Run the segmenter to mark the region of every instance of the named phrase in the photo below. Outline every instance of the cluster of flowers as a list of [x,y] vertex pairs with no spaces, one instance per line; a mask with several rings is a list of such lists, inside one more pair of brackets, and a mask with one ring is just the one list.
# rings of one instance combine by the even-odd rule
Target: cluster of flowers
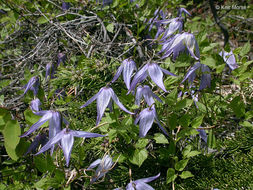
[[[165,92],[168,92],[165,87],[163,80],[163,74],[175,76],[176,75],[160,67],[156,62],[149,62],[138,69],[135,62],[130,58],[124,60],[110,83],[100,89],[98,93],[88,100],[81,108],[86,107],[97,99],[97,116],[96,125],[99,124],[107,107],[112,110],[113,101],[124,111],[132,115],[136,115],[135,124],[139,123],[139,137],[145,137],[155,121],[166,136],[168,135],[167,131],[161,124],[158,118],[155,107],[155,99],[162,102],[160,98],[152,92],[150,86],[146,85],[137,85],[144,82],[149,76],[154,83]],[[182,17],[182,13],[190,16],[190,14],[185,8],[180,8],[178,12],[178,17],[171,19],[166,19],[166,14],[162,11],[157,10],[153,19],[148,22],[150,25],[149,32],[155,23],[157,30],[155,37],[163,47],[159,53],[162,54],[162,60],[172,55],[172,60],[176,60],[180,53],[186,53],[192,56],[198,63],[191,67],[181,83],[185,82],[187,79],[191,86],[196,77],[196,71],[200,69],[202,74],[199,90],[203,89],[210,86],[211,80],[210,70],[208,66],[204,65],[199,62],[200,55],[198,45],[194,35],[183,31],[184,18]],[[46,122],[49,121],[49,139],[39,151],[36,155],[40,154],[51,148],[51,155],[54,150],[54,146],[59,143],[64,153],[67,167],[69,164],[70,156],[74,141],[74,137],[90,138],[97,137],[103,137],[106,135],[81,131],[72,130],[68,128],[69,124],[67,120],[63,118],[60,112],[52,110],[41,110],[41,102],[37,98],[31,102],[30,107],[34,114],[42,116],[40,120],[31,126],[29,130],[24,133],[21,137],[26,137],[37,129]],[[135,104],[140,106],[142,97],[143,97],[148,106],[138,114],[131,112],[122,104],[110,85],[119,78],[122,73],[123,79],[129,93],[135,94]],[[108,154],[102,159],[98,159],[91,164],[87,169],[92,169],[98,166],[95,176],[91,180],[92,183],[104,176],[112,167],[114,163]],[[158,178],[160,174],[156,176],[132,181],[127,185],[126,189],[154,189],[146,183]],[[36,76],[30,79],[28,83],[23,87],[25,88],[24,95],[29,90],[33,91],[35,97],[38,93],[39,83],[39,78]],[[53,64],[47,64],[46,69],[46,77],[54,78],[55,69],[60,63],[65,61],[66,58],[64,54],[58,54],[58,63],[55,67]],[[233,54],[224,52],[219,55],[223,56],[225,62],[233,69],[237,67],[234,59]],[[38,135],[34,140],[28,151],[32,151],[45,139],[46,135]],[[206,135],[202,129],[200,135],[206,142]],[[192,95],[196,103],[198,99],[191,90]],[[62,130],[62,121],[67,126]],[[160,15],[163,20],[158,20]]]

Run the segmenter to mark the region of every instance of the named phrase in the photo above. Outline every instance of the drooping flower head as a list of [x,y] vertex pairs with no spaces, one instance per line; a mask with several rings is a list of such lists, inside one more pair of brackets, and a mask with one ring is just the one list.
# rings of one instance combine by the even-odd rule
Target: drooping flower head
[[121,65],[118,69],[112,81],[113,84],[119,77],[122,72],[123,72],[123,79],[126,85],[128,90],[130,89],[130,85],[131,77],[133,73],[133,72],[137,70],[136,65],[136,64],[132,59],[128,58],[123,61]]
[[185,76],[182,82],[180,83],[182,83],[186,80],[188,79],[188,81],[191,85],[196,77],[196,71],[200,69],[201,69],[202,74],[201,79],[199,90],[201,90],[207,87],[210,87],[211,85],[211,79],[210,68],[206,65],[202,64],[199,62],[197,62],[194,66],[190,68],[190,69]]
[[95,100],[97,100],[97,118],[96,125],[98,125],[103,115],[106,108],[106,107],[111,106],[109,105],[113,102],[110,103],[111,99],[124,111],[130,114],[134,114],[126,109],[122,103],[121,103],[116,95],[112,89],[112,88],[106,86],[106,87],[101,88],[97,94],[95,95],[90,99],[83,105],[80,107],[83,108],[87,106]]
[[126,190],[154,190],[151,186],[146,183],[148,183],[156,179],[160,176],[160,172],[158,175],[151,177],[139,179],[134,181],[130,181],[130,183],[126,186]]
[[32,77],[29,81],[23,88],[24,89],[25,87],[25,90],[23,94],[24,96],[28,91],[29,90],[33,91],[34,96],[36,96],[38,94],[39,86],[39,77],[37,76],[33,76],[35,77]]
[[45,76],[46,80],[49,76],[50,79],[54,78],[54,74],[55,70],[54,65],[52,63],[48,63],[46,66],[46,72]]
[[37,98],[33,100],[32,100],[30,104],[30,109],[35,113],[41,110],[41,103],[39,99]]
[[128,93],[129,95],[130,91],[133,91],[136,86],[138,82],[141,82],[146,79],[147,76],[149,75],[153,82],[163,90],[166,92],[168,91],[165,88],[163,81],[163,73],[167,74],[168,75],[176,76],[176,75],[170,72],[165,69],[162,68],[155,63],[151,63],[151,62],[143,66],[142,69],[139,70],[134,77],[130,86],[130,89]]
[[62,53],[58,53],[57,58],[58,58],[57,62],[57,66],[61,65],[59,64],[61,63],[65,63],[66,59],[66,55]]
[[100,134],[87,132],[81,131],[77,131],[66,128],[65,128],[59,132],[52,138],[41,148],[39,152],[34,155],[36,155],[40,154],[44,152],[50,148],[54,147],[54,145],[60,141],[61,147],[63,151],[67,166],[69,165],[70,157],[74,141],[74,137],[92,138],[95,137],[103,137],[105,136]]
[[36,123],[32,125],[28,131],[27,131],[22,135],[19,137],[25,137],[29,135],[36,130],[42,125],[48,121],[49,121],[49,139],[53,138],[61,129],[62,120],[67,126],[69,124],[68,121],[67,121],[63,118],[59,112],[51,110],[43,110],[35,113],[37,115],[42,116]]
[[224,51],[222,51],[218,54],[222,57],[223,57],[224,62],[228,65],[231,70],[233,70],[237,68],[238,68],[238,66],[236,62],[235,56],[232,51],[228,52]]
[[62,10],[65,11],[69,9],[70,7],[70,3],[66,2],[63,2],[62,5]]
[[191,14],[184,8],[180,8],[179,7],[177,16],[180,17],[182,16],[182,13],[186,14],[184,15],[187,16],[185,15],[191,16]]
[[162,38],[161,37],[161,41],[163,41],[170,37],[177,31],[180,33],[182,32],[183,28],[183,19],[180,17],[179,17],[172,19],[168,20],[164,20],[158,21],[162,24],[169,24],[168,28],[166,29]]
[[152,98],[155,98],[162,103],[162,100],[156,95],[151,91],[150,87],[146,85],[142,86],[141,85],[137,87],[135,99],[135,104],[139,106],[140,106],[140,102],[142,98],[142,95],[149,106],[150,106],[155,103],[154,99]]
[[105,176],[106,173],[110,170],[114,163],[112,160],[112,158],[108,155],[107,154],[104,158],[100,159],[97,160],[90,164],[90,165],[87,169],[87,170],[92,169],[96,167],[97,167],[95,174],[91,180],[91,183],[93,183],[99,179]]
[[153,124],[154,120],[156,121],[162,131],[167,135],[169,135],[168,134],[165,129],[164,129],[160,123],[160,122],[157,117],[156,111],[154,105],[152,105],[152,106],[141,111],[139,115],[138,116],[135,121],[135,124],[136,126],[138,122],[139,124],[139,136],[141,137],[145,137],[148,131],[149,131]]
[[[163,47],[163,51],[165,52],[161,59],[163,59],[169,57],[173,52],[173,60],[174,60],[178,57],[181,52],[187,51],[191,56],[197,60],[199,60],[200,54],[198,45],[194,35],[190,33],[184,32],[185,33],[175,35],[173,38],[169,39],[169,41],[165,42],[163,46],[165,46],[166,48]],[[195,53],[194,51],[195,48]]]
[[45,133],[43,133],[38,135],[34,138],[34,139],[32,143],[30,145],[27,151],[24,155],[25,156],[30,153],[34,153],[37,147],[38,149],[39,145],[42,145],[43,146],[47,143],[48,139]]

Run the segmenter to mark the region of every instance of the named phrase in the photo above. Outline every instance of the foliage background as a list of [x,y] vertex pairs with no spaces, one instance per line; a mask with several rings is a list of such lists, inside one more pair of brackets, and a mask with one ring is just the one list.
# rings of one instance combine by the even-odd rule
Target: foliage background
[[[132,171],[132,178],[137,179],[152,176],[161,172],[161,177],[150,184],[156,189],[210,189],[214,188],[225,189],[253,189],[253,155],[252,92],[253,86],[252,73],[252,6],[251,1],[225,1],[213,2],[220,7],[232,5],[246,6],[245,10],[220,8],[217,12],[221,22],[225,25],[229,34],[229,42],[225,49],[231,49],[235,55],[239,68],[231,72],[227,68],[218,53],[223,49],[224,37],[211,12],[209,3],[213,1],[183,1],[179,0],[167,1],[162,0],[150,1],[139,0],[135,2],[115,0],[109,7],[94,1],[82,1],[68,0],[71,9],[65,11],[61,8],[63,1],[40,0],[42,1],[0,0],[0,15],[0,59],[1,63],[0,74],[0,127],[1,133],[0,156],[1,162],[0,171],[1,189],[110,189],[126,186],[130,179],[129,167]],[[163,136],[155,124],[145,139],[138,138],[138,126],[133,125],[134,118],[123,113],[115,106],[113,113],[107,112],[100,127],[95,128],[96,108],[94,103],[83,110],[79,107],[111,80],[122,61],[131,56],[140,68],[144,61],[153,60],[178,75],[178,78],[166,77],[164,82],[169,93],[164,93],[151,83],[153,89],[165,103],[156,105],[159,118],[171,135],[168,139]],[[190,96],[177,97],[178,93],[188,91],[187,85],[180,84],[190,65],[194,63],[193,59],[182,55],[174,64],[170,59],[160,60],[156,53],[162,48],[155,43],[151,48],[147,38],[147,34],[153,38],[156,32],[155,27],[148,33],[146,19],[153,18],[155,10],[160,8],[168,11],[170,17],[176,17],[176,7],[185,7],[193,16],[186,19],[184,30],[194,34],[200,47],[201,61],[212,69],[212,87],[199,93],[198,110],[195,106]],[[33,98],[32,93],[24,96],[21,88],[35,75],[40,76],[41,85],[39,97],[43,103],[43,109],[60,111],[69,122],[72,129],[108,134],[108,138],[88,139],[76,139],[71,156],[70,168],[65,167],[63,154],[59,148],[52,157],[45,153],[36,157],[31,154],[23,156],[36,135],[23,140],[18,137],[41,117],[33,115],[28,105]],[[109,152],[114,158],[115,162],[119,156],[117,165],[107,174],[105,179],[97,184],[90,185],[89,178],[93,173],[88,171],[86,175],[83,171],[92,162]],[[195,176],[185,179],[178,177],[170,182],[170,176],[167,172],[169,168],[174,169],[179,160],[185,160],[184,151],[187,146],[199,152],[187,162],[184,171],[189,171]],[[139,109],[134,105],[134,95],[126,96],[127,91],[122,80],[118,80],[112,87],[124,105],[131,110]],[[45,68],[47,63],[57,63],[57,53],[63,53],[67,56],[65,63],[61,63],[56,72],[56,78],[49,81],[45,80]],[[192,127],[195,118],[203,118],[198,124],[206,128],[208,135],[208,144],[203,143]],[[54,92],[58,90],[64,92],[60,98]],[[39,132],[47,131],[46,125]],[[175,171],[178,175],[183,172]]]

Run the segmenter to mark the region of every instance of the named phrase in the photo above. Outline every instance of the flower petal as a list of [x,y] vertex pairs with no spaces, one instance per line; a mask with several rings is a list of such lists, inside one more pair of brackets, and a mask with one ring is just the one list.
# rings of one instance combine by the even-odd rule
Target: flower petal
[[139,136],[141,137],[145,137],[147,133],[150,129],[152,126],[154,121],[154,117],[153,112],[148,109],[150,108],[148,108],[144,109],[140,114],[139,125],[140,130],[139,128]]
[[146,76],[145,74],[148,67],[148,64],[145,65],[141,68],[143,69],[141,69],[135,74],[134,79],[133,79],[131,84],[130,87],[130,88],[127,94],[128,94],[132,91],[133,91],[135,87],[140,80],[141,78],[143,81],[143,77]]
[[60,141],[66,131],[66,129],[63,129],[62,131],[58,133],[43,146],[38,153],[34,154],[36,155],[40,154],[44,152],[50,148],[59,141]]
[[142,86],[138,86],[136,91],[135,100],[135,104],[139,106],[140,106],[140,103],[142,96],[143,87]]
[[160,173],[155,176],[150,177],[146,178],[144,178],[134,181],[137,182],[141,182],[139,181],[146,183],[148,183],[158,178],[159,176],[160,178]]
[[126,112],[133,115],[134,113],[131,112],[127,110],[124,106],[119,100],[117,96],[116,96],[114,92],[110,87],[111,95],[113,100],[120,108],[121,109]]
[[103,115],[105,110],[108,105],[112,95],[111,92],[110,88],[105,87],[103,88],[102,88],[98,97],[97,98],[97,116],[96,125],[98,125]]
[[123,64],[121,65],[120,66],[117,71],[114,77],[111,82],[114,83],[119,77],[122,72],[123,68]]
[[92,169],[99,165],[102,160],[100,159],[95,160],[97,161],[92,162],[88,168],[86,169],[88,170]]
[[136,182],[135,180],[136,186],[136,190],[154,190],[154,188],[147,184],[141,181]]
[[124,64],[123,75],[123,79],[126,85],[128,90],[130,89],[130,83],[131,77],[133,73],[134,70],[137,70],[136,65],[134,61],[130,59],[131,60],[125,60],[122,62],[127,61]]
[[47,121],[50,119],[51,119],[52,115],[52,113],[50,112],[48,112],[44,115],[43,115],[41,119],[30,127],[31,128],[22,135],[19,137],[25,137],[32,133],[33,132],[37,129]]
[[87,138],[102,137],[106,136],[104,135],[103,135],[95,133],[88,132],[82,131],[70,130],[70,132],[68,133],[70,133],[74,136],[76,137]]
[[193,66],[192,66],[185,76],[182,82],[180,83],[183,83],[187,78],[191,84],[192,83],[196,75],[195,74],[196,70],[200,68],[201,66],[200,62],[198,62]]
[[70,165],[69,164],[70,157],[72,148],[73,147],[74,139],[73,135],[67,132],[65,132],[61,139],[61,144],[62,148],[65,158],[66,162],[66,166]]
[[203,65],[202,63],[201,69],[203,74],[202,73],[201,81],[200,85],[199,90],[201,90],[207,87],[210,87],[211,85],[211,76],[209,67],[207,65]]
[[160,88],[166,92],[168,91],[165,88],[163,81],[163,73],[161,69],[157,64],[153,63],[149,63],[148,69],[149,75],[153,82],[157,84]]
[[83,108],[87,106],[93,102],[93,101],[97,99],[97,98],[100,94],[102,90],[101,88],[100,91],[86,102],[85,104],[80,107],[81,108]]

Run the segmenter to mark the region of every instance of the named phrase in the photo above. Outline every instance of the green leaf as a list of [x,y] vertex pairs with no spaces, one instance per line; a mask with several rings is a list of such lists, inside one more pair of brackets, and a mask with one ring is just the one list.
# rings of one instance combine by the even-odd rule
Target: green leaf
[[212,131],[213,130],[209,130],[207,142],[208,147],[213,148],[217,147],[216,146],[216,140],[215,136]]
[[216,60],[211,57],[209,57],[205,59],[202,61],[202,64],[204,64],[210,67],[211,68],[216,68]]
[[244,116],[245,112],[245,106],[243,102],[240,97],[241,96],[237,96],[231,101],[230,106],[237,117],[241,117]]
[[189,152],[186,156],[188,158],[193,157],[200,154],[200,152],[198,151],[193,151]]
[[4,137],[5,145],[6,146],[15,150],[15,149],[19,142],[20,141],[21,129],[18,122],[16,121],[18,120],[9,120],[6,124],[5,128],[3,132]]
[[195,176],[189,171],[183,171],[181,175],[179,175],[182,179],[186,179],[187,178]]
[[148,153],[146,149],[140,149],[142,150],[136,149],[134,152],[133,156],[129,161],[134,164],[139,166],[140,167],[147,158],[148,157]]
[[191,99],[186,98],[182,100],[181,100],[176,104],[175,109],[175,110],[179,110],[185,108],[189,106],[193,103],[193,100]]
[[191,121],[191,118],[189,114],[184,114],[179,120],[179,124],[184,127],[188,127]]
[[187,159],[185,160],[181,160],[175,164],[175,169],[179,171],[185,170],[184,169],[187,165],[189,160]]
[[142,149],[145,148],[149,141],[149,140],[144,138],[140,138],[136,144],[135,147],[138,148]]
[[178,96],[177,89],[178,88],[174,88],[170,93],[171,94],[167,95],[166,100],[165,98],[166,104],[170,105],[174,105],[176,103],[177,99],[177,94]]
[[247,54],[250,50],[251,46],[249,41],[246,43],[245,43],[240,52],[240,56],[243,56]]
[[107,31],[111,32],[112,34],[114,30],[114,24],[112,23],[108,24],[106,27]]
[[198,128],[202,123],[204,116],[205,115],[202,115],[197,117],[192,121],[191,126],[194,128]]
[[4,130],[6,124],[10,119],[11,121],[11,115],[10,114],[6,109],[0,108],[0,130]]
[[253,124],[248,121],[244,121],[240,123],[241,126],[248,127],[253,127]]
[[156,143],[161,144],[169,144],[168,140],[166,138],[163,134],[159,133],[156,133],[154,136],[154,141],[155,139]]
[[44,24],[48,22],[48,20],[43,16],[42,16],[38,18],[37,23],[40,24]]
[[192,146],[191,145],[187,145],[183,150],[182,155],[183,153],[183,157],[185,157],[191,152]]
[[212,43],[210,44],[202,50],[203,53],[207,52],[211,50],[215,47],[219,45],[219,43]]
[[52,158],[48,153],[46,157],[42,155],[41,155],[34,157],[34,160],[35,166],[39,171],[43,173],[49,171],[53,171],[55,167],[54,163],[53,162]]
[[17,161],[19,157],[18,156],[16,152],[16,149],[8,146],[8,144],[5,144],[5,148],[8,155],[11,159]]
[[173,168],[169,168],[167,171],[167,175],[166,182],[168,184],[174,181],[175,181],[175,180],[177,177],[176,173],[175,175],[175,170]]

